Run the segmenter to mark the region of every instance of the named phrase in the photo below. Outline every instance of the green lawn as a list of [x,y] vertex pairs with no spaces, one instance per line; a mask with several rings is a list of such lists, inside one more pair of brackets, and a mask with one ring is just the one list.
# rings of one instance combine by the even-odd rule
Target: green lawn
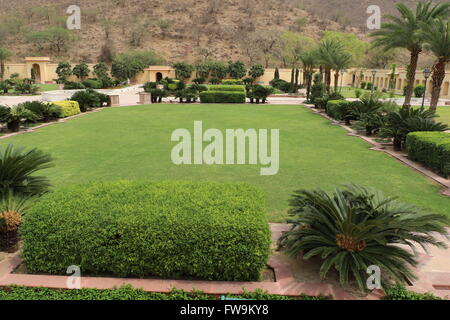
[[40,86],[40,91],[43,92],[49,91],[58,90],[58,85],[56,84],[38,84],[39,88]]
[[[56,187],[72,183],[125,178],[130,179],[150,178],[159,179],[230,181],[245,181],[261,187],[266,192],[268,212],[271,221],[278,222],[285,218],[290,196],[294,190],[301,188],[324,188],[328,190],[338,185],[351,182],[376,187],[393,196],[398,196],[404,201],[442,213],[450,215],[450,199],[439,195],[440,187],[427,178],[383,153],[369,150],[369,144],[358,138],[347,136],[343,128],[331,125],[328,121],[300,106],[199,105],[149,105],[132,107],[108,109],[12,138],[0,141],[1,145],[12,143],[17,146],[36,147],[49,152],[56,158],[55,167],[42,172],[49,177]],[[177,128],[188,128],[192,133],[194,120],[202,120],[204,128],[232,129],[237,128],[257,128],[280,129],[280,172],[274,176],[260,176],[260,166],[248,165],[218,166],[197,165],[187,166],[176,166],[171,161],[171,151],[175,143],[171,142],[171,134]]]
[[[45,92],[49,91],[58,90],[58,85],[56,84],[38,84],[36,85],[40,88],[40,92]],[[15,95],[16,91],[14,89],[10,89],[12,90],[9,90],[9,94],[7,95]],[[38,95],[39,93],[35,94]]]
[[450,127],[450,106],[446,106],[442,107],[438,107],[438,112],[439,118],[437,118],[437,121],[445,123],[449,125]]
[[[339,92],[346,98],[356,98],[356,88],[348,87],[343,87],[341,91]],[[358,89],[362,92],[362,95],[366,93],[371,93],[371,90]],[[389,93],[383,93],[382,96],[382,98],[390,98],[390,97]],[[395,94],[395,98],[402,98],[403,96]]]

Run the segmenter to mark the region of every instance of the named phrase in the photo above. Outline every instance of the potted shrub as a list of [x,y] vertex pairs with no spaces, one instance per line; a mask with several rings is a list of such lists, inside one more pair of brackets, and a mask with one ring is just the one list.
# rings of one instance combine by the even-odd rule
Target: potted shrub
[[20,125],[25,121],[35,121],[37,120],[37,116],[31,111],[26,108],[23,104],[19,104],[19,105],[12,107],[10,111],[5,118],[5,122],[7,123],[7,127],[10,131],[14,132],[18,132],[20,129]]
[[0,91],[3,91],[4,94],[7,94],[12,87],[7,81],[0,81]]
[[26,197],[15,195],[11,192],[10,192],[0,198],[0,250],[9,253],[15,253],[19,248],[19,228],[22,222],[22,218],[26,205],[28,201]]

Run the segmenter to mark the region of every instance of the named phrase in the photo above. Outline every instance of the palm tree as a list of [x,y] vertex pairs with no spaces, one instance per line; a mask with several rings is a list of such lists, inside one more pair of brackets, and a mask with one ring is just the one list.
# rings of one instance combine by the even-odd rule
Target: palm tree
[[350,53],[343,51],[339,51],[334,55],[333,60],[333,68],[335,72],[334,77],[334,83],[336,93],[338,91],[339,75],[341,71],[349,67],[353,59],[353,57]]
[[322,65],[324,69],[325,73],[325,80],[327,91],[329,94],[331,85],[331,71],[334,66],[334,57],[343,51],[343,47],[341,43],[333,39],[334,40],[323,40],[320,44],[317,50],[317,57],[318,63]]
[[316,60],[316,52],[314,51],[306,51],[300,55],[300,59],[302,63],[305,77],[305,80],[307,84],[307,101],[309,101],[309,99],[311,88],[312,78],[314,71],[315,68],[317,64]]
[[0,80],[2,80],[4,79],[5,69],[5,62],[12,54],[10,51],[4,48],[0,48]]
[[51,163],[52,159],[51,156],[37,149],[33,149],[26,151],[22,148],[14,148],[12,144],[5,147],[0,147],[0,197],[3,198],[11,192],[19,196],[21,195],[28,196],[40,195],[48,191],[49,187],[51,186],[47,178],[34,175],[37,171],[49,168],[53,166]]
[[442,84],[445,77],[447,63],[450,62],[450,21],[444,21],[440,19],[437,19],[429,24],[423,24],[422,27],[423,30],[422,35],[424,39],[426,49],[432,52],[437,58],[432,68],[433,73],[432,76],[432,90],[430,108],[433,112],[435,112],[439,100]]
[[[449,219],[445,216],[428,212],[399,202],[394,198],[385,196],[379,191],[353,185],[343,188],[336,188],[331,194],[321,190],[297,190],[291,200],[289,213],[292,217],[293,229],[281,236],[279,246],[294,258],[303,255],[304,260],[316,257],[323,259],[319,274],[324,280],[332,267],[339,273],[341,285],[346,287],[353,278],[361,290],[366,291],[367,268],[373,264],[381,268],[383,276],[380,282],[383,288],[394,282],[404,283],[416,279],[411,267],[418,265],[414,252],[415,244],[425,249],[426,244],[446,248],[445,244],[435,238],[435,234],[446,235]],[[414,250],[407,250],[404,246],[409,247]]]
[[419,2],[414,12],[404,4],[400,3],[396,5],[397,9],[400,13],[400,17],[389,15],[386,17],[390,22],[382,24],[381,29],[372,33],[371,36],[375,37],[374,45],[383,47],[387,50],[398,48],[406,48],[410,53],[410,61],[407,76],[408,85],[407,86],[404,106],[409,107],[413,93],[415,77],[419,56],[422,51],[424,39],[420,30],[422,24],[428,24],[434,19],[441,17],[448,17],[450,9],[450,3],[446,3],[438,4],[431,8],[432,0],[424,2],[424,1]]

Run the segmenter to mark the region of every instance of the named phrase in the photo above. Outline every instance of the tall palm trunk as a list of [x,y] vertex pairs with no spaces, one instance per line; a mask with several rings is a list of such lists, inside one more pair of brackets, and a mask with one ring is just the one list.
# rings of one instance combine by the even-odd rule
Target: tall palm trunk
[[446,60],[441,58],[438,61],[433,67],[432,82],[431,101],[430,105],[430,109],[434,112],[436,112],[436,110],[438,103],[440,95],[441,88],[445,75]]
[[0,80],[3,81],[4,79],[5,69],[5,65],[4,60],[1,60],[0,63]]
[[407,75],[407,80],[408,82],[406,92],[405,100],[403,106],[408,107],[412,106],[411,105],[411,99],[413,94],[415,82],[415,78],[419,56],[421,51],[421,49],[415,49],[411,51],[411,52],[409,69]]
[[330,93],[331,89],[330,91],[331,85],[331,69],[327,67],[326,67],[325,71],[326,87],[327,92]]
[[336,70],[334,76],[334,84],[335,92],[338,92],[339,80],[339,72],[340,71]]

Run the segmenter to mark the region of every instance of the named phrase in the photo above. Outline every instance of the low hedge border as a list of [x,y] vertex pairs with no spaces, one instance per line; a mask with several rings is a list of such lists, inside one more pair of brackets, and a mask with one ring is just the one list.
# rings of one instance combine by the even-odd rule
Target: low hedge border
[[245,103],[246,101],[246,93],[244,92],[222,91],[205,91],[200,93],[200,99],[201,103]]
[[246,92],[245,86],[243,85],[209,85],[208,88],[209,91],[217,91],[222,92],[226,91],[237,92]]
[[64,275],[69,266],[77,264],[85,275],[110,275],[122,277],[134,277],[157,276],[162,278],[237,281],[257,281],[267,262],[270,251],[271,237],[264,204],[264,194],[258,189],[247,184],[191,182],[116,181],[69,186],[44,196],[27,213],[20,231],[23,241],[22,259],[29,273],[39,273]]
[[[67,290],[44,288],[34,288],[19,286],[0,287],[0,301],[12,300],[66,300],[219,300],[221,296],[205,294],[201,291],[188,292],[174,288],[170,293],[158,293],[146,292],[141,289],[136,289],[131,286],[127,285],[122,287],[114,289],[89,289]],[[321,295],[317,296],[310,296],[303,294],[296,297],[269,294],[262,290],[256,290],[253,292],[246,292],[241,295],[225,295],[227,298],[253,300],[333,300],[332,296],[325,297]],[[406,290],[404,286],[396,285],[386,290],[386,294],[381,300],[444,300],[430,293],[418,293]]]
[[415,132],[408,134],[406,141],[406,150],[411,160],[419,162],[427,166],[444,177],[449,179],[450,175],[450,133],[442,132]]
[[[128,285],[115,289],[104,289],[106,290],[92,289],[63,290],[44,288],[32,288],[20,286],[13,286],[0,288],[0,300],[220,300],[221,296],[206,294],[200,291],[188,292],[174,288],[170,293],[156,293],[146,292],[141,289],[135,289]],[[262,290],[255,290],[255,292],[246,292],[241,295],[224,295],[228,298],[234,298],[252,300],[332,300],[332,297],[299,295],[298,297],[293,297],[269,294]]]
[[328,100],[326,107],[326,111],[327,115],[335,119],[340,121],[344,120],[344,115],[346,114],[346,110],[347,110],[351,103],[350,101],[340,100],[330,100],[329,102]]
[[81,113],[79,103],[76,101],[57,101],[55,102],[51,102],[54,104],[62,108],[62,117],[64,118],[76,115]]

